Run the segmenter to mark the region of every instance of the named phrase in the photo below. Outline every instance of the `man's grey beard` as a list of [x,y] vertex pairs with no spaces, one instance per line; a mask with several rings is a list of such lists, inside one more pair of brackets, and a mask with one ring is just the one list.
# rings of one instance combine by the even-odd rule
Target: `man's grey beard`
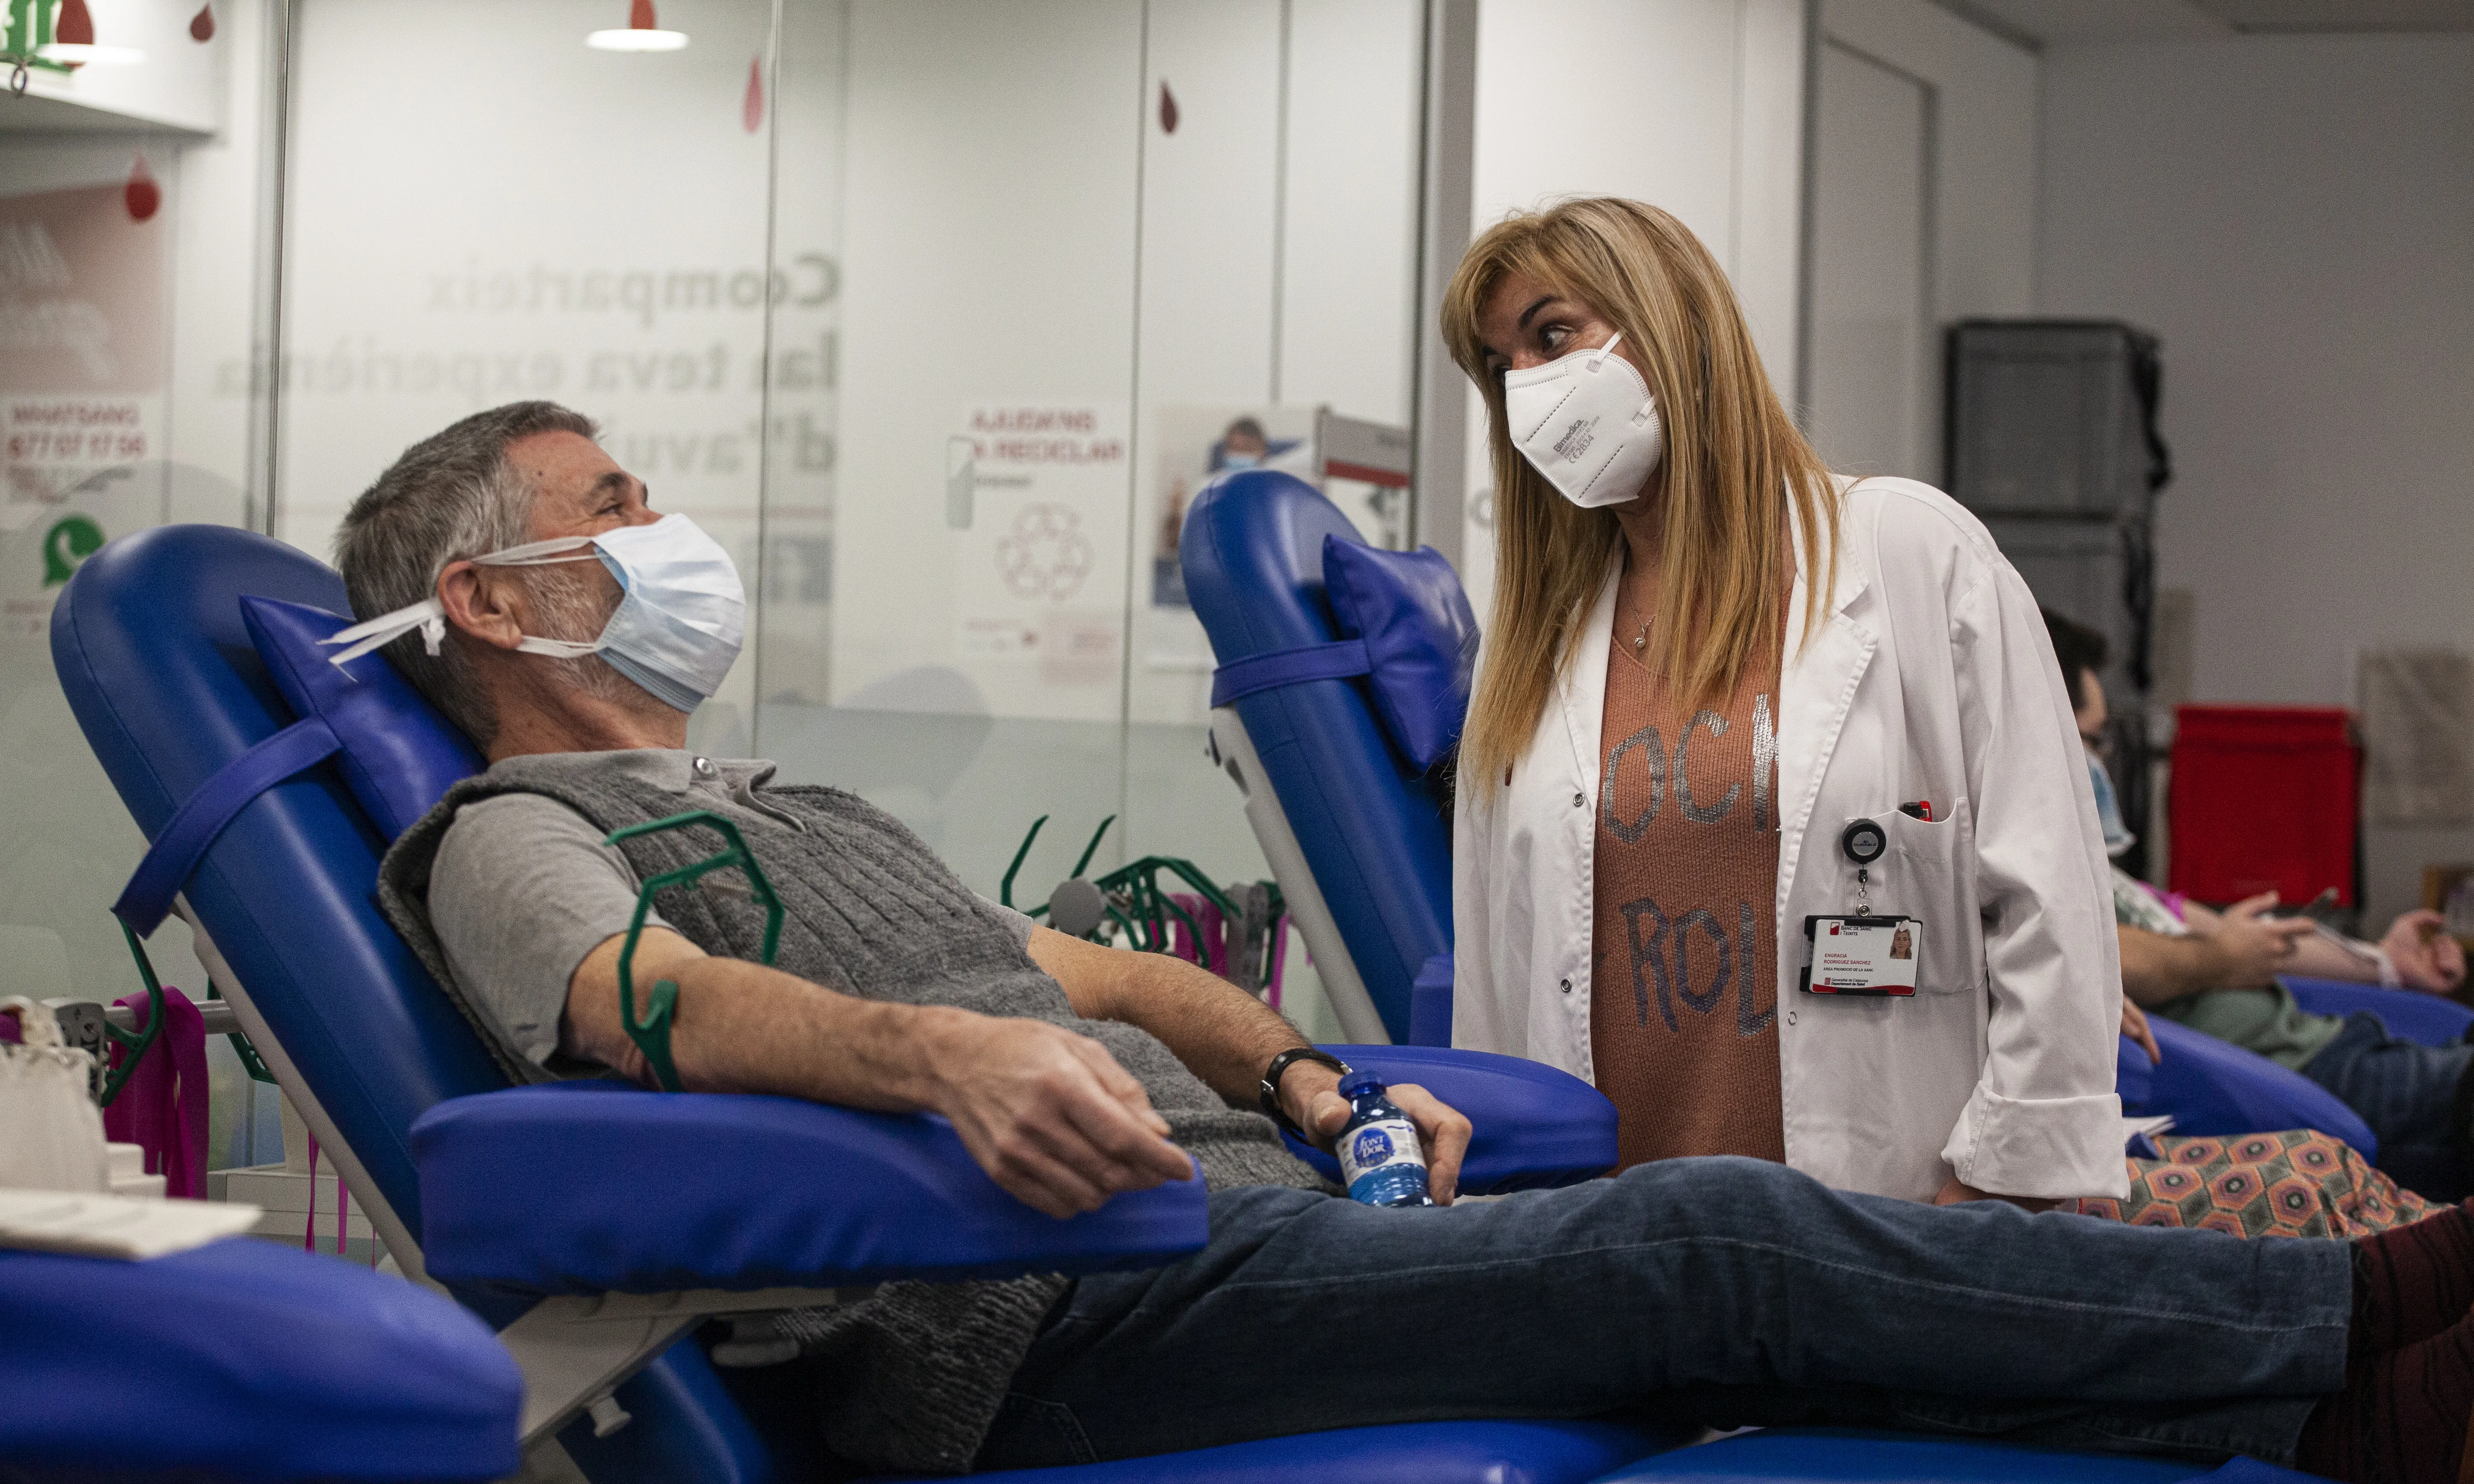
[[[604,601],[594,590],[589,568],[574,563],[579,570],[570,571],[568,564],[532,566],[527,572],[543,630],[537,637],[587,644],[598,638],[617,603]],[[662,704],[596,654],[576,657],[530,656],[533,661],[547,668],[557,682],[594,698],[636,709],[645,703]]]

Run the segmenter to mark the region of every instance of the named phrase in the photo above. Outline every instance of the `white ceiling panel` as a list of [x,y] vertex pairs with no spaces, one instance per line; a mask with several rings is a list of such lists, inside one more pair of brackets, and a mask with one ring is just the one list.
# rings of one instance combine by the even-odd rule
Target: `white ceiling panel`
[[2191,0],[2200,8],[2244,33],[2416,32],[2474,32],[2474,0]]
[[2474,32],[2474,0],[1936,0],[1940,5],[2009,38],[2031,46],[2091,42],[2194,39],[2265,34]]

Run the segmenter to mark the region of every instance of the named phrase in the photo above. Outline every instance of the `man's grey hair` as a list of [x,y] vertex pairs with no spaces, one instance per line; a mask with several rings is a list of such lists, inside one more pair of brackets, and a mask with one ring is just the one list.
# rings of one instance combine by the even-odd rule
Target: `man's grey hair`
[[[509,445],[531,434],[557,430],[595,439],[599,428],[590,418],[553,402],[530,400],[476,413],[412,446],[352,504],[337,534],[334,550],[355,617],[368,620],[433,597],[439,572],[449,564],[527,542],[535,491],[506,456]],[[433,657],[416,629],[379,651],[433,704],[484,748],[495,736],[497,721],[472,664],[453,633]]]

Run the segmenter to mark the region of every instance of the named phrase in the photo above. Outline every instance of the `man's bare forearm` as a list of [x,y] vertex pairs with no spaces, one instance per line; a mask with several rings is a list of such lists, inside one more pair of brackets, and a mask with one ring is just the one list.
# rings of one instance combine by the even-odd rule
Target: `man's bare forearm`
[[[647,932],[632,963],[640,1014],[654,985],[667,979],[679,986],[669,1049],[682,1084],[694,1091],[771,1093],[884,1111],[932,1110],[945,1115],[974,1160],[1004,1189],[1053,1217],[1097,1209],[1114,1195],[1189,1177],[1191,1159],[1167,1140],[1168,1126],[1150,1107],[1146,1091],[1096,1042],[1042,1021],[983,1015],[956,1008],[867,1002],[757,964],[708,957],[674,932]],[[624,1034],[617,983],[618,938],[591,953],[570,981],[561,1049],[621,1070],[640,1083],[651,1083],[648,1061]]]
[[[682,951],[648,935],[634,964],[638,1013],[643,1015],[654,982],[667,979],[679,985],[669,1049],[683,1085],[696,1091],[772,1093],[879,1110],[907,1111],[934,1107],[934,1048],[948,1020],[965,1011],[863,1001],[758,964]],[[641,1083],[652,1083],[648,1061],[624,1032],[618,1010],[615,939],[589,956],[572,981],[561,1044],[570,1054],[609,1064]]]
[[2143,1008],[2159,1007],[2199,992],[2225,987],[2222,957],[2207,938],[2196,935],[2171,937],[2132,927],[2120,927],[2118,933],[2124,995]]
[[[1159,954],[1128,952],[1040,930],[1031,945],[1034,960],[1063,985],[1079,1015],[1133,1024],[1160,1040],[1184,1064],[1223,1097],[1245,1107],[1254,1106],[1263,1071],[1279,1051],[1309,1044],[1301,1034],[1278,1012],[1233,985],[1189,961]],[[1331,1084],[1333,1073],[1309,1062],[1283,1079],[1284,1095]]]

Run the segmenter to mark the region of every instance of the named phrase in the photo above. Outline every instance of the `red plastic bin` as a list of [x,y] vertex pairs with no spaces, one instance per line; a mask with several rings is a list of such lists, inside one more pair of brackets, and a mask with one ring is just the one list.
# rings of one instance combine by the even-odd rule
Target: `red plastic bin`
[[2341,905],[2354,906],[2360,809],[2361,749],[2345,708],[2187,705],[2178,708],[2170,796],[2171,888],[2206,903],[2225,904],[2272,888],[2289,904],[2300,905],[2333,887]]

